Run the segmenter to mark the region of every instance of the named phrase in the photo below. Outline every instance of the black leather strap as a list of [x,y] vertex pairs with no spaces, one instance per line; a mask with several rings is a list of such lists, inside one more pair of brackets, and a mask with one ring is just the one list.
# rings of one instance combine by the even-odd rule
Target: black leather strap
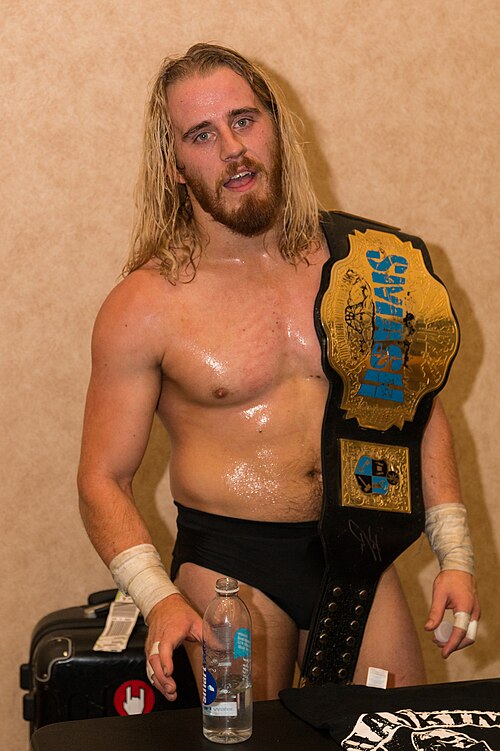
[[[360,426],[357,419],[348,417],[341,405],[345,383],[329,360],[327,340],[320,312],[324,295],[330,284],[333,264],[349,256],[349,236],[357,231],[363,233],[371,229],[396,235],[403,242],[410,241],[414,249],[419,250],[430,275],[432,270],[428,252],[422,240],[403,234],[395,228],[348,215],[333,212],[322,216],[322,226],[332,256],[325,265],[314,311],[316,330],[321,343],[323,368],[330,383],[322,430],[322,457],[324,497],[320,528],[327,564],[321,595],[311,627],[302,670],[302,684],[331,682],[348,683],[353,677],[366,623],[381,573],[422,533],[424,526],[424,508],[422,495],[420,446],[423,432],[437,389],[421,398],[413,418],[401,427],[393,425],[385,430]],[[345,503],[346,491],[342,476],[342,467],[346,468],[346,455],[359,447],[382,447],[381,451],[404,456],[407,467],[409,506],[403,513],[374,508],[357,508]],[[384,473],[384,460],[376,462],[378,471]]]

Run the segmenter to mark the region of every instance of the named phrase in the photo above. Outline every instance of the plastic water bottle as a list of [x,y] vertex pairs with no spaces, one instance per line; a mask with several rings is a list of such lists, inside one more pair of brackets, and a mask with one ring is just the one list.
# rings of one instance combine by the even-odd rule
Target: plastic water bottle
[[203,621],[203,733],[206,738],[216,743],[229,744],[245,741],[251,736],[253,707],[251,669],[251,621],[249,611],[238,595],[239,582],[233,578],[225,577],[217,580],[215,587],[216,596],[208,606]]

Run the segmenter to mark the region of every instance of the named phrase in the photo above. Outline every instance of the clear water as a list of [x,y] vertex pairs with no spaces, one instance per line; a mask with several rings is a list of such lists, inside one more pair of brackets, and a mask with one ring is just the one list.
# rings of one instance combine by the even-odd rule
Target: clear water
[[252,735],[252,687],[244,687],[240,682],[234,686],[219,690],[216,700],[212,704],[203,706],[203,735],[212,742],[223,744],[239,743],[246,740]]

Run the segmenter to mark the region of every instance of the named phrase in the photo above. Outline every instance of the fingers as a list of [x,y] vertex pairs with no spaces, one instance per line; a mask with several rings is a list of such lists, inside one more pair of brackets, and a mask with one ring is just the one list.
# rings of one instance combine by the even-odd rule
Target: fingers
[[444,660],[448,658],[451,653],[467,646],[473,642],[466,638],[466,630],[460,627],[453,626],[449,640],[444,645],[439,643],[435,639],[434,641],[441,649],[441,654]]
[[432,631],[436,629],[443,620],[446,606],[446,598],[440,595],[439,592],[434,591],[434,594],[431,607],[429,612],[428,619],[424,627],[426,631]]
[[454,620],[453,624],[449,621],[443,621],[434,632],[435,637],[433,641],[438,647],[442,649],[442,655],[445,660],[453,651],[457,651],[466,647],[474,643],[477,635],[478,620],[462,610],[454,613]]
[[160,656],[160,643],[155,641],[148,658],[146,667],[148,676],[152,684],[170,701],[174,701],[177,697],[177,687],[174,678],[172,677],[173,669],[173,662],[171,654],[168,653],[168,649],[162,648]]
[[[435,638],[433,641],[441,650],[442,657],[446,659],[454,652],[462,649],[474,643],[475,639],[468,637],[466,632],[462,629],[453,627],[452,630],[451,635],[447,642],[444,643]],[[477,620],[475,623],[477,626]]]
[[474,619],[471,619],[468,627],[466,633],[466,639],[467,639],[472,643],[476,640],[478,624],[478,621]]
[[149,666],[148,675],[153,685],[161,691],[169,701],[173,701],[177,696],[177,689],[173,674],[174,669],[173,656],[174,651],[184,640],[201,641],[202,619],[180,594],[173,594],[156,604],[148,615],[149,636],[146,645],[147,662]]
[[[445,660],[453,652],[473,644],[476,637],[477,625],[480,615],[480,609],[472,575],[463,572],[451,570],[441,572],[436,578],[434,583],[432,603],[425,629],[429,631],[434,631],[434,642],[441,650],[442,656]],[[454,618],[453,623],[443,620],[446,609],[453,611]]]

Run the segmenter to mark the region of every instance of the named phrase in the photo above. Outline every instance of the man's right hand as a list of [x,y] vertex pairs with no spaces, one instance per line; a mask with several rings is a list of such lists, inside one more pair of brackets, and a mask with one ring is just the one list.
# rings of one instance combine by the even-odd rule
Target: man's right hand
[[[170,701],[174,701],[177,697],[177,688],[173,675],[173,652],[184,640],[202,642],[202,620],[199,615],[180,594],[172,594],[155,605],[147,616],[148,630],[148,635],[145,648],[147,659],[153,671],[152,681],[156,688]],[[156,651],[153,647],[158,642],[158,654],[150,654]]]

